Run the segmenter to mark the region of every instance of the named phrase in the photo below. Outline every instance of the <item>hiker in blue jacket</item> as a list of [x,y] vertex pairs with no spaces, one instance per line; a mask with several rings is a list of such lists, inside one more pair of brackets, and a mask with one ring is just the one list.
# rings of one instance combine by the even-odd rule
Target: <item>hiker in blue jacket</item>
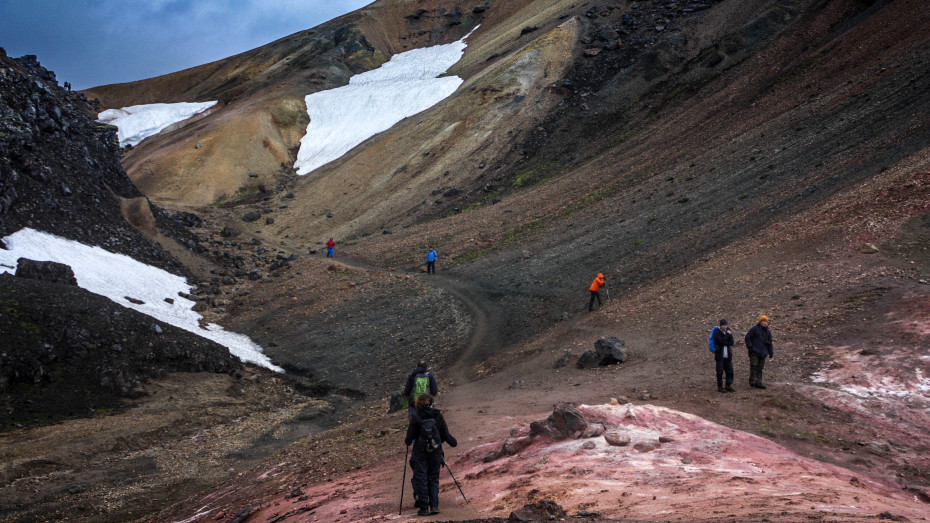
[[436,250],[430,247],[426,256],[427,268],[427,274],[435,274],[435,263],[438,256]]
[[759,322],[748,331],[745,337],[745,342],[749,353],[750,363],[750,373],[749,382],[751,387],[761,389],[766,389],[766,387],[762,382],[762,375],[765,363],[766,355],[769,359],[773,358],[774,354],[772,335],[769,329],[769,318],[765,314],[759,317]]
[[[457,447],[457,440],[450,434],[442,413],[437,409],[432,407],[432,395],[423,392],[417,399],[414,408],[410,409],[410,418],[405,440],[407,446],[414,444],[410,464],[413,474],[411,484],[414,491],[415,506],[419,509],[417,515],[422,516],[439,513],[439,477],[440,469],[444,462],[444,457],[441,444],[446,442],[452,447]],[[429,447],[430,434],[434,437],[435,449]]]
[[[736,392],[732,387],[734,379],[734,372],[732,362],[732,352],[734,340],[726,319],[721,319],[718,326],[713,329],[712,336],[714,347],[714,355],[716,362],[716,372],[717,388],[718,392]],[[724,388],[723,377],[725,373],[726,377],[726,384]]]

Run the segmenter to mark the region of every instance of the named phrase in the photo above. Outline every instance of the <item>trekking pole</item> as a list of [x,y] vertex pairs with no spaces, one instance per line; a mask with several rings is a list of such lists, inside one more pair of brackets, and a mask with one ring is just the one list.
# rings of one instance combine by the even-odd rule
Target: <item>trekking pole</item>
[[610,289],[605,286],[605,290],[607,301],[610,301],[609,290]]
[[464,499],[467,505],[469,502],[465,495],[451,470],[446,462],[443,457],[442,463],[446,468]]
[[403,494],[405,485],[405,480],[407,463],[407,459],[409,451],[409,444],[406,448],[403,469],[402,487],[399,506],[399,515],[403,514],[402,513]]

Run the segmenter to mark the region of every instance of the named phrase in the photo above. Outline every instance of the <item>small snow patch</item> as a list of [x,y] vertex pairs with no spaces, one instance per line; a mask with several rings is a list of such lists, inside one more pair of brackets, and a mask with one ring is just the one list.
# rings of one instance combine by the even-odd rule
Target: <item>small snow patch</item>
[[118,127],[118,138],[122,146],[130,145],[135,146],[146,138],[156,134],[175,123],[183,121],[216,105],[217,101],[192,103],[163,103],[139,105],[115,109],[108,109],[98,114],[98,121]]

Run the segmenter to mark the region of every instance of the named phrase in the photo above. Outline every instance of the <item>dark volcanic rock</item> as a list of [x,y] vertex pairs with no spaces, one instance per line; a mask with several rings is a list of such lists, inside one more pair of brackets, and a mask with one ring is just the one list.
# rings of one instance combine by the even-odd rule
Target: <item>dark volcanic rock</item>
[[530,436],[545,435],[557,440],[562,440],[570,438],[579,438],[584,432],[588,425],[588,421],[585,417],[575,406],[568,403],[559,403],[547,419],[533,422],[530,426]]
[[566,518],[567,514],[563,508],[552,500],[542,500],[532,504],[528,504],[521,508],[512,512],[507,520],[510,522],[528,522],[557,521]]
[[77,286],[77,281],[73,271],[69,265],[51,261],[37,261],[24,258],[17,259],[17,268],[14,276],[23,278],[32,279],[48,282]]
[[600,366],[605,366],[625,362],[629,356],[623,340],[616,337],[598,339],[595,343],[595,349],[587,351],[583,354],[577,363],[577,368],[592,368]]
[[0,279],[0,388],[0,430],[19,424],[48,423],[64,418],[91,415],[96,409],[117,407],[123,398],[144,394],[142,386],[148,379],[172,372],[213,372],[228,373],[241,369],[242,365],[225,347],[117,304],[80,288],[1,274]]
[[[176,273],[181,265],[156,243],[128,223],[122,216],[120,197],[128,199],[143,197],[121,168],[115,127],[95,122],[96,111],[82,95],[66,91],[57,85],[54,73],[45,70],[33,55],[14,60],[0,55],[0,238],[28,227],[122,254]],[[192,249],[196,244],[186,228],[162,209],[152,208],[157,229]]]

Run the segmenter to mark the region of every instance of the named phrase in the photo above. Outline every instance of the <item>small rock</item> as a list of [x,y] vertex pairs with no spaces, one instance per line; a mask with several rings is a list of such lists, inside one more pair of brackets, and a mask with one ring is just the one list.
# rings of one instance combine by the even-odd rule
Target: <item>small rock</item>
[[630,444],[631,438],[629,434],[625,432],[615,431],[609,431],[604,434],[604,438],[607,443],[614,446],[626,446]]
[[865,244],[864,244],[860,250],[861,253],[866,254],[873,254],[879,252],[879,249],[873,244],[867,243]]

